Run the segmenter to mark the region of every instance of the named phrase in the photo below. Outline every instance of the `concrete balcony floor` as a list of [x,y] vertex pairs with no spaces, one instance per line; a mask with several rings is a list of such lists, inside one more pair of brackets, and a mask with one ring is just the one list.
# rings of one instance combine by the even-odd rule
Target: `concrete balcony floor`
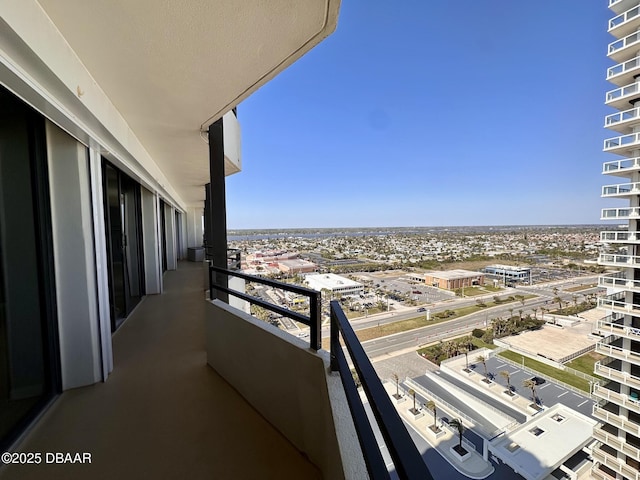
[[[90,452],[92,464],[46,465],[10,465],[0,469],[0,479],[112,479],[116,478],[195,479],[309,479],[322,478],[319,470],[312,464],[260,415],[222,378],[206,362],[204,323],[204,276],[202,264],[181,262],[177,271],[167,272],[164,277],[165,294],[146,297],[113,337],[114,370],[107,382],[64,392],[29,433],[18,449],[25,452]],[[239,357],[228,361],[241,363],[243,353],[238,351]]]

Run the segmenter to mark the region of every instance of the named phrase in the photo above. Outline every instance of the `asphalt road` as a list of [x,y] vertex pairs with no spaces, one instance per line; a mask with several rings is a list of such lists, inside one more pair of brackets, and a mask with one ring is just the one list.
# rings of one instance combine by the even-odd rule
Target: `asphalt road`
[[[484,328],[489,325],[491,318],[509,315],[509,309],[513,309],[514,313],[521,309],[525,311],[547,305],[555,296],[551,287],[529,287],[515,289],[522,294],[532,293],[540,296],[536,298],[527,300],[523,308],[519,302],[488,308],[472,314],[452,320],[364,342],[363,347],[370,358],[374,358],[400,350],[435,342],[442,339],[468,332],[475,328]],[[475,299],[461,299],[457,303],[449,302],[445,305],[432,309],[432,313],[437,311],[475,304]],[[388,322],[378,318],[366,323],[358,323],[353,327],[357,330]],[[410,318],[415,318],[418,312],[413,311],[399,314],[391,321],[397,321]],[[564,285],[575,283],[577,279],[582,283],[590,283],[592,277],[582,278],[561,282],[556,284],[560,289]],[[561,294],[569,302],[573,293]],[[582,291],[585,293],[594,289]]]

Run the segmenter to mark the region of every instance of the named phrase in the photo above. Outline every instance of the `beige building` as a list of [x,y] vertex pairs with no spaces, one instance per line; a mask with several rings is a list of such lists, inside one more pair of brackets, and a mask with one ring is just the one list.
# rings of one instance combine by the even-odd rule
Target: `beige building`
[[297,259],[278,261],[278,267],[281,272],[291,274],[305,273],[309,273],[316,272],[318,268],[316,264],[307,260]]
[[437,272],[427,272],[424,274],[425,284],[443,289],[454,290],[460,288],[484,284],[484,275],[481,273],[459,269],[454,270]]

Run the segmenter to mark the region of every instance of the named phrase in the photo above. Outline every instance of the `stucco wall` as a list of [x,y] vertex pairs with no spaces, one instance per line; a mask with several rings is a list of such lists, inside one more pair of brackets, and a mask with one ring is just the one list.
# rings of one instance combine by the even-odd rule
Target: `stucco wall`
[[207,305],[206,327],[208,363],[234,387],[239,393],[318,467],[326,479],[364,479],[368,477],[344,394],[337,374],[328,374],[328,353],[323,351],[315,352],[309,349],[308,342],[291,336],[276,328],[222,302],[215,300]]

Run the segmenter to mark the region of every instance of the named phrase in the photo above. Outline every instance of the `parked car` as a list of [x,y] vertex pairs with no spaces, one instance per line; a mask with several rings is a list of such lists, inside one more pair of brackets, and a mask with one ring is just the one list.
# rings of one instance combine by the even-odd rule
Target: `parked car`
[[417,312],[426,312],[426,308],[422,307],[418,308]]
[[545,379],[540,377],[535,376],[530,379],[537,385],[540,385],[545,383],[546,381]]

